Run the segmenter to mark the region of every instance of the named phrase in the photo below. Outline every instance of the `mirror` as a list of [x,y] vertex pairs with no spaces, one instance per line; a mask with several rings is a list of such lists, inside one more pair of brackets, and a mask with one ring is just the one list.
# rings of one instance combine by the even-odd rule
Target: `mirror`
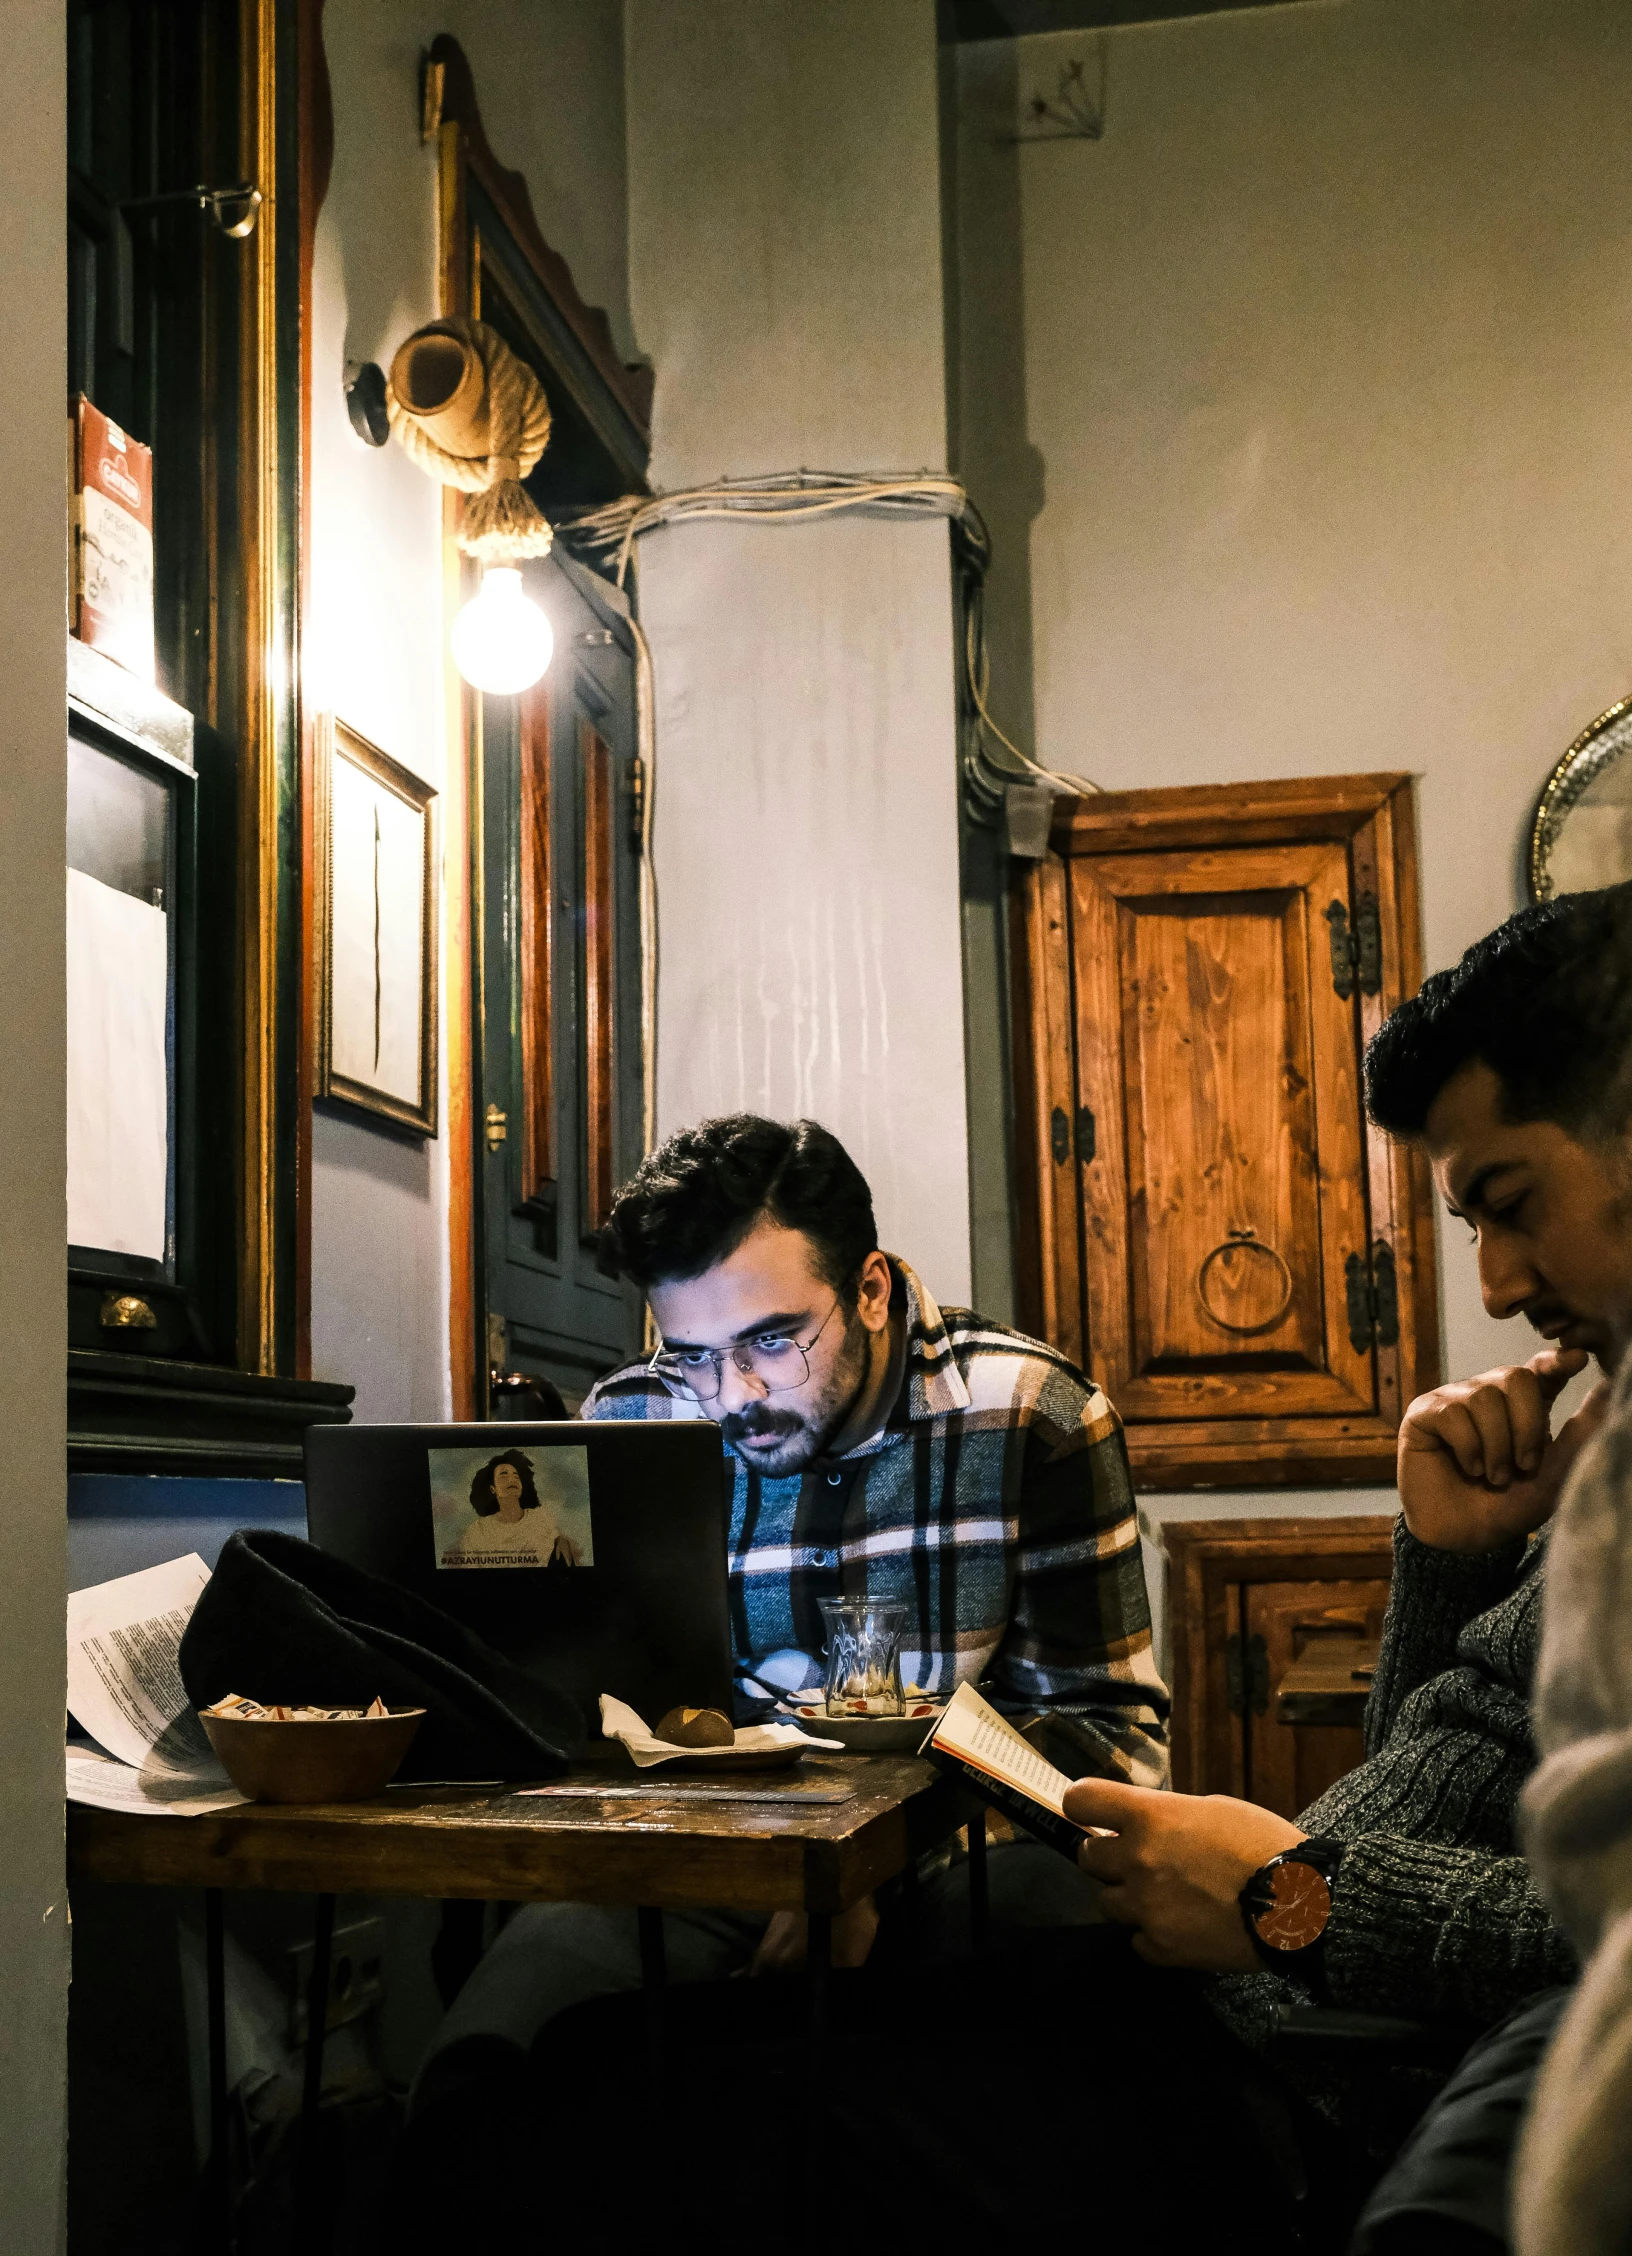
[[1632,697],[1612,706],[1575,740],[1553,770],[1540,797],[1532,827],[1528,874],[1531,899],[1542,902],[1563,893],[1599,889],[1632,877],[1632,739]]

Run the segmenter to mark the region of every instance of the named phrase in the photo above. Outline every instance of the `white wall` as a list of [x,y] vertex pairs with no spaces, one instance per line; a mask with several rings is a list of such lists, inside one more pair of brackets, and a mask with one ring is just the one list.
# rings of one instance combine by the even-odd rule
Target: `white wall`
[[[341,384],[346,360],[389,362],[403,336],[436,314],[436,158],[418,139],[420,54],[439,30],[452,31],[466,48],[495,156],[526,176],[541,228],[591,303],[605,302],[621,346],[633,355],[627,300],[621,9],[615,0],[420,0],[386,9],[375,0],[331,0],[323,19],[335,118],[335,167],[316,235],[313,295],[312,563],[307,622],[306,689],[314,708],[333,710],[440,790],[445,786],[446,743],[439,490],[394,444],[376,452],[350,431]],[[356,1384],[361,1420],[424,1419],[449,1415],[446,1078],[444,1045],[442,1135],[414,1145],[353,1120],[320,1113],[314,1124],[313,1372]]]
[[64,869],[65,555],[62,466],[66,323],[62,200],[41,186],[62,181],[66,167],[64,13],[59,0],[4,0],[0,14],[11,114],[0,148],[0,296],[21,310],[7,345],[7,412],[0,424],[0,598],[6,623],[7,687],[0,733],[0,1050],[6,1062],[0,1085],[0,1429],[5,1435],[5,1573],[0,1579],[0,2064],[0,2241],[16,2256],[45,2256],[62,2246],[68,1929],[63,1856],[65,1497]]
[[[1632,81],[1632,15],[1619,0],[1315,0],[1107,34],[1107,126],[1101,141],[1003,147],[1021,101],[1094,43],[1071,35],[965,50],[960,67],[960,464],[1000,529],[993,598],[994,694],[1047,760],[1114,788],[1380,769],[1419,775],[1426,964],[1440,967],[1521,902],[1520,844],[1541,782],[1571,736],[1628,688],[1632,665],[1632,431],[1624,376],[1632,350],[1632,178],[1611,160]],[[1441,1248],[1447,1367],[1465,1372],[1511,1354],[1517,1335],[1485,1318],[1460,1232]],[[1373,1508],[1385,1499],[1334,1490],[1334,1509]]]
[[[964,1300],[970,1284],[955,788],[952,624],[945,525],[843,521],[819,527],[688,526],[654,535],[642,549],[640,598],[657,674],[656,852],[662,923],[658,1064],[659,1133],[737,1107],[820,1117],[844,1139],[873,1185],[883,1240],[911,1260],[941,1298]],[[891,471],[944,465],[945,431],[934,6],[923,0],[628,0],[627,27],[632,302],[640,341],[657,366],[653,484],[665,489],[793,468]]]

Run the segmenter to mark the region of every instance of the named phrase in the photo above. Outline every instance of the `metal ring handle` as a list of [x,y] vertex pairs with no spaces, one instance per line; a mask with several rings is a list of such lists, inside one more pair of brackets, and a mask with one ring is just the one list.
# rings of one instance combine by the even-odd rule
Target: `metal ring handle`
[[[1273,1330],[1282,1322],[1292,1302],[1295,1286],[1289,1266],[1277,1249],[1260,1239],[1251,1227],[1229,1231],[1225,1239],[1204,1256],[1197,1270],[1196,1286],[1201,1306],[1208,1319],[1222,1329],[1240,1336],[1253,1336]],[[1228,1252],[1243,1249],[1258,1252],[1268,1257],[1278,1268],[1284,1281],[1284,1292],[1273,1314],[1261,1322],[1250,1324],[1237,1323],[1220,1315],[1207,1299],[1208,1274],[1212,1264]]]

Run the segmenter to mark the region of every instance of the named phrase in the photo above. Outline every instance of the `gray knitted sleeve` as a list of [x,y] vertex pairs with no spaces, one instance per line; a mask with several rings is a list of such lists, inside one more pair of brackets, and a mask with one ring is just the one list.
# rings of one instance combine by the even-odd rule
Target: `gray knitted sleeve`
[[1398,1834],[1366,1833],[1348,1844],[1325,1952],[1327,1977],[1334,2003],[1415,2017],[1459,2014],[1492,2021],[1532,1990],[1573,1980],[1577,1965],[1567,1939],[1551,1920],[1523,1859],[1417,1840]]
[[1454,1665],[1456,1644],[1465,1626],[1512,1593],[1527,1546],[1521,1541],[1494,1553],[1456,1554],[1426,1546],[1411,1535],[1401,1514],[1395,1523],[1393,1580],[1376,1673],[1365,1717],[1366,1754],[1375,1754],[1389,1736],[1404,1701],[1415,1690]]

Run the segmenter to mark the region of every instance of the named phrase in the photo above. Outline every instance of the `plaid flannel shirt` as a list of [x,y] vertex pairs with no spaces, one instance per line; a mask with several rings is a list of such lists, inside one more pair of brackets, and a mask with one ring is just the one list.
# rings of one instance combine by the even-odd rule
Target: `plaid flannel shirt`
[[[941,1312],[908,1265],[891,1256],[895,1309],[906,1319],[903,1382],[884,1429],[857,1449],[781,1478],[762,1475],[735,1458],[730,1523],[730,1607],[737,1668],[747,1678],[774,1653],[796,1648],[810,1658],[807,1680],[819,1681],[824,1640],[818,1598],[863,1595],[905,1600],[909,1611],[901,1658],[904,1679],[944,1697],[968,1680],[1007,1713],[1041,1711],[1067,1739],[1077,1767],[1148,1784],[1166,1783],[1168,1696],[1155,1670],[1134,1500],[1120,1421],[1102,1393],[1054,1349],[963,1310]],[[635,1362],[600,1381],[581,1412],[591,1418],[683,1418],[707,1415],[688,1393]]]

